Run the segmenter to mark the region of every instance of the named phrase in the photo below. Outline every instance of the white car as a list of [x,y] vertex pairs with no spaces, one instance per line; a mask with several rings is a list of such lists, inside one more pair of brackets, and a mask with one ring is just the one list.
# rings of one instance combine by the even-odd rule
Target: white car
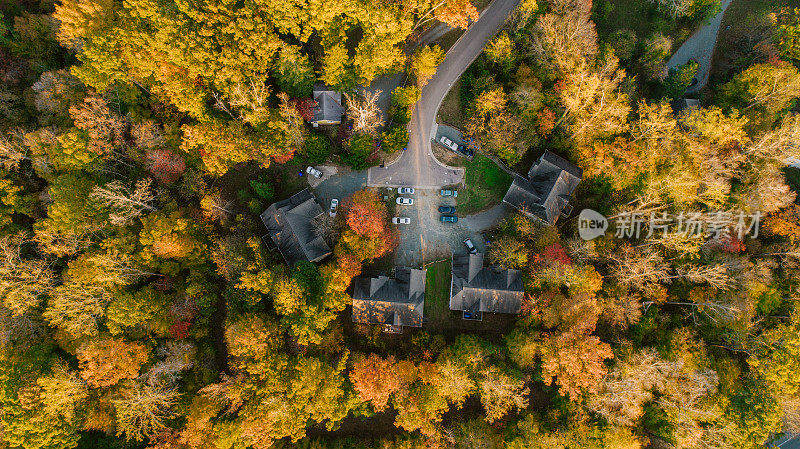
[[415,189],[412,187],[401,187],[398,189],[398,193],[401,194],[413,194],[415,193]]
[[395,202],[399,205],[413,205],[414,201],[412,198],[401,197],[398,197]]
[[457,151],[458,147],[458,145],[454,142],[445,136],[440,137],[440,143],[447,148],[453,150],[453,151]]
[[330,217],[334,217],[336,216],[339,203],[338,199],[335,198],[331,200],[329,212]]
[[311,166],[307,166],[306,173],[317,178],[322,178],[323,174],[321,171]]
[[393,217],[392,219],[392,223],[395,224],[410,224],[411,222],[410,218],[406,217]]

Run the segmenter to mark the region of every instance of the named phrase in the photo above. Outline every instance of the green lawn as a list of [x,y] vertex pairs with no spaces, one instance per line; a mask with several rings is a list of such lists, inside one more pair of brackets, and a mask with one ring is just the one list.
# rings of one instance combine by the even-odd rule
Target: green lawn
[[458,190],[457,206],[461,214],[471,214],[485,209],[501,202],[512,181],[512,177],[498,166],[495,162],[483,155],[476,155],[473,160],[466,164],[465,186]]
[[439,330],[451,326],[452,316],[449,306],[449,301],[451,278],[451,261],[447,260],[434,263],[427,267],[427,271],[424,312],[427,322],[426,327],[430,327],[433,330]]

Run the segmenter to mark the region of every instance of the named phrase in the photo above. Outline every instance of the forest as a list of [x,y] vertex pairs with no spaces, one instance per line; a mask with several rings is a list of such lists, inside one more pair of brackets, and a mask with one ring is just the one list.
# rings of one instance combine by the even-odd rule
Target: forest
[[[448,50],[444,41],[412,46],[436,26],[462,31],[477,19],[488,1],[440,0],[0,0],[0,449],[495,448],[524,449],[754,449],[800,431],[800,91],[800,4],[795,0],[733,0],[723,25],[707,86],[694,93],[698,62],[667,69],[668,59],[692,33],[721,11],[722,0],[522,0],[454,90],[466,132],[481,142],[481,152],[524,174],[543,150],[554,151],[583,169],[583,179],[573,198],[575,212],[593,208],[619,227],[592,241],[581,239],[574,216],[550,227],[513,213],[493,229],[487,261],[523,272],[523,311],[498,325],[459,331],[428,326],[395,335],[352,321],[352,279],[391,263],[400,237],[378,192],[365,188],[344,199],[337,217],[315,223],[333,253],[320,263],[302,261],[291,266],[264,245],[261,212],[305,187],[304,167],[325,162],[355,171],[380,164],[405,148],[413,106]],[[311,127],[309,101],[316,82],[345,94],[345,118],[341,126]],[[621,232],[622,219],[635,213],[642,217],[691,216],[702,233]],[[406,82],[391,92],[387,117],[380,117],[378,98],[363,87],[398,72]],[[680,110],[674,105],[689,98],[696,106]]]

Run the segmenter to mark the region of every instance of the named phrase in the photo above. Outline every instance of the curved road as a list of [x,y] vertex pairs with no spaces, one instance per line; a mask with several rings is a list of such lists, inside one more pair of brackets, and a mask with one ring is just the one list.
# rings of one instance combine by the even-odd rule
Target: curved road
[[721,11],[715,16],[704,26],[691,35],[675,53],[671,57],[667,63],[667,69],[673,69],[685,64],[692,59],[698,62],[699,66],[697,74],[698,83],[687,89],[686,93],[696,93],[706,85],[709,79],[712,60],[720,27],[726,10],[733,0],[723,0],[721,4]]
[[516,7],[520,0],[493,0],[480,16],[448,51],[444,60],[439,66],[435,74],[422,89],[420,100],[416,103],[409,126],[409,143],[405,152],[395,161],[383,168],[379,167],[370,168],[368,172],[367,185],[375,187],[392,187],[411,186],[423,189],[434,189],[442,186],[461,183],[464,178],[464,169],[447,166],[436,160],[431,151],[431,139],[435,132],[435,121],[437,112],[450,87],[479,55],[487,42],[501,28],[511,11]]

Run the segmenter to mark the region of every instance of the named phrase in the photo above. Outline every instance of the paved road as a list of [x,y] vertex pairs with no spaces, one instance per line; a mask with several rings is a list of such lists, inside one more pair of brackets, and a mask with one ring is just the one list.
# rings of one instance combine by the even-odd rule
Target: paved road
[[685,93],[693,93],[697,92],[707,84],[709,78],[713,54],[718,34],[725,11],[730,4],[732,0],[722,0],[722,10],[706,25],[698,30],[691,36],[684,43],[672,56],[667,63],[668,70],[685,64],[692,59],[698,62],[699,66],[697,75],[698,83],[688,89]]
[[448,51],[445,58],[435,74],[422,90],[420,99],[416,104],[409,126],[410,141],[406,151],[399,159],[383,168],[375,166],[368,171],[368,185],[397,187],[406,186],[428,189],[435,189],[444,185],[460,184],[465,176],[463,168],[449,167],[436,160],[431,150],[431,138],[436,115],[442,101],[452,85],[478,56],[486,44],[502,26],[510,12],[514,9],[520,0],[494,0],[480,16]]

